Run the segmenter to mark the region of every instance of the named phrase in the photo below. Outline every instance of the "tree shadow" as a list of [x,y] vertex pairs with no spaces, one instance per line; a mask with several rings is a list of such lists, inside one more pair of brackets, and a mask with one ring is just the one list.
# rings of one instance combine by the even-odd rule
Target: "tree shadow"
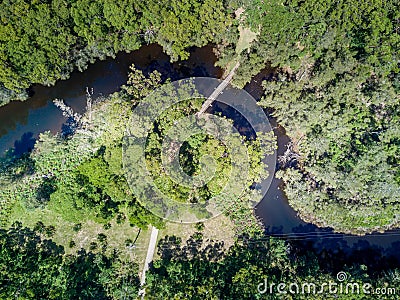
[[31,152],[33,150],[36,140],[34,137],[32,132],[27,132],[22,135],[20,139],[15,141],[14,143],[14,147],[12,153],[12,155],[16,158],[20,158],[23,154]]
[[61,131],[61,133],[62,137],[66,138],[73,135],[75,132],[78,126],[77,122],[72,117],[68,117],[66,122],[62,124]]
[[169,260],[173,259],[182,261],[185,260],[198,259],[210,261],[216,261],[222,258],[224,254],[224,242],[215,242],[208,239],[205,242],[201,233],[196,231],[182,246],[182,242],[180,238],[175,236],[167,236],[159,241],[158,246],[158,254],[162,260]]
[[0,172],[7,175],[8,178],[13,181],[19,179],[24,176],[28,174],[33,174],[35,169],[35,165],[34,161],[30,157],[30,153],[34,147],[36,140],[31,132],[23,134],[20,140],[14,142],[14,146],[1,155],[0,156]]
[[[54,233],[54,226],[45,226],[42,222],[38,222],[33,229],[23,227],[21,222],[16,222],[8,230],[0,229],[0,249],[2,254],[0,258],[0,267],[2,271],[0,275],[0,282],[7,283],[1,287],[1,295],[16,295],[16,298],[33,299],[53,299],[54,295],[58,295],[57,299],[62,295],[61,299],[110,299],[110,290],[114,295],[129,294],[129,299],[137,295],[139,284],[139,279],[136,273],[137,269],[133,268],[132,264],[121,267],[124,263],[120,260],[117,252],[107,256],[102,253],[95,253],[82,249],[78,251],[76,255],[66,255],[63,247],[49,239]],[[14,277],[18,280],[8,280]],[[119,272],[124,269],[123,275]]]
[[356,236],[348,234],[338,233],[329,228],[319,228],[311,224],[305,225],[300,225],[292,229],[293,234],[286,234],[273,232],[271,235],[284,238],[292,245],[298,255],[304,255],[310,252],[314,253],[318,260],[321,268],[330,272],[336,272],[343,271],[347,266],[356,265],[367,265],[369,273],[378,272],[400,267],[400,241],[393,242],[387,247],[378,244],[380,238],[385,238],[384,234],[380,234],[368,236]]

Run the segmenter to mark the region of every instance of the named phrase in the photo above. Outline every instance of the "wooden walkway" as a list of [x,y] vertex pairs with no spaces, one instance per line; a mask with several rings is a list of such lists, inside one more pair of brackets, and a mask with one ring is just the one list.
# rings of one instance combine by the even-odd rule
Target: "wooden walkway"
[[197,116],[201,116],[211,105],[222,92],[232,80],[235,73],[241,62],[237,62],[228,75],[223,81],[214,91],[203,104],[200,110],[197,114]]
[[[228,85],[232,80],[235,73],[241,62],[237,62],[228,75],[206,100],[202,106],[200,110],[196,115],[201,116],[205,112]],[[152,226],[152,228],[150,240],[147,253],[141,278],[141,284],[142,288],[145,284],[146,272],[149,268],[149,264],[152,262],[156,246],[157,239],[158,233],[158,229]],[[139,295],[144,299],[145,291],[144,287],[139,291]]]
[[[146,277],[146,272],[148,271],[150,263],[154,260],[153,259],[154,253],[156,248],[157,238],[159,230],[153,226],[152,227],[151,234],[147,253],[141,278],[141,286],[144,286]],[[145,290],[143,287],[139,292],[139,296],[142,296],[142,300],[143,298],[144,300]]]

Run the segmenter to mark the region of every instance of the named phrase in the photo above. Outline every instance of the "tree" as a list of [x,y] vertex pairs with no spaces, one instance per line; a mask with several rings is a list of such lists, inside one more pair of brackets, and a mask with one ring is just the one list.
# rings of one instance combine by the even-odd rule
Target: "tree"
[[398,132],[399,104],[397,81],[399,52],[398,17],[398,2],[390,1],[383,7],[378,0],[360,4],[352,3],[314,0],[305,2],[253,1],[247,3],[245,22],[255,30],[260,28],[260,34],[248,55],[242,57],[246,62],[236,78],[236,84],[242,86],[269,61],[276,70],[272,80],[264,83],[265,94],[260,103],[263,107],[273,108],[279,123],[285,127],[296,152],[297,162],[279,173],[284,180],[290,203],[304,219],[322,226],[331,226],[340,231],[362,233],[399,226],[397,216],[399,209],[395,203],[399,196],[398,171],[398,141],[393,133]]
[[[197,240],[192,237],[183,245],[179,239],[172,236],[160,241],[158,247],[159,259],[155,261],[146,276],[146,294],[149,299],[158,299],[160,294],[167,298],[184,299],[276,299],[283,297],[289,299],[362,299],[368,297],[360,288],[360,293],[350,293],[343,292],[331,293],[325,288],[324,293],[319,293],[323,284],[326,286],[330,282],[338,284],[335,271],[331,270],[324,270],[319,264],[312,250],[305,254],[298,252],[293,244],[272,237],[260,239],[249,239],[236,242],[232,247],[224,250],[221,243],[210,241]],[[399,282],[395,278],[396,270],[390,271],[389,278],[382,273],[370,276],[366,267],[358,264],[354,264],[345,268],[347,276],[361,287],[365,282],[375,287],[384,286],[384,282],[391,277],[390,286],[396,288]],[[315,284],[316,292],[302,290],[302,286],[311,283]],[[278,294],[277,285],[281,283],[284,285],[283,291],[287,294]],[[296,291],[296,284],[299,288],[297,293],[289,292],[289,285],[294,285],[291,290]],[[395,299],[396,295],[390,295],[387,299]],[[272,294],[270,289],[272,284]]]
[[80,251],[77,256],[71,255],[65,256],[64,249],[50,240],[44,238],[36,231],[22,227],[21,224],[15,224],[8,230],[0,230],[0,294],[2,299],[23,298],[35,299],[40,298],[51,299],[70,298],[79,299],[119,299],[119,295],[124,295],[131,297],[137,296],[139,283],[136,273],[137,265],[131,262],[129,266],[121,260],[116,253],[108,257],[100,253],[96,254]]

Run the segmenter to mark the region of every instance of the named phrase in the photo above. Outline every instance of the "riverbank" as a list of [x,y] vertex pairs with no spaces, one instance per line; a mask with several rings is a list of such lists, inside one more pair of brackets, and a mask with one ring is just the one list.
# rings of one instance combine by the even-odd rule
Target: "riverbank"
[[[88,68],[87,73],[75,72],[69,80],[57,83],[55,87],[36,87],[36,93],[30,101],[21,103],[11,103],[11,110],[0,110],[6,116],[0,119],[0,125],[6,133],[0,137],[1,145],[11,147],[22,144],[16,142],[27,132],[33,132],[33,139],[40,132],[50,129],[54,133],[61,130],[65,119],[59,110],[50,102],[55,98],[60,98],[77,111],[83,111],[86,104],[86,87],[93,88],[95,96],[118,90],[119,86],[125,81],[129,67],[132,62],[139,68],[147,72],[157,69],[165,76],[171,75],[175,79],[191,76],[205,76],[218,77],[222,76],[222,69],[213,66],[217,58],[213,55],[213,45],[192,49],[192,55],[186,62],[171,63],[160,47],[156,45],[148,45],[130,54],[118,54],[116,60],[99,61]],[[346,239],[347,235],[337,234],[329,235],[329,239],[324,239],[324,232],[329,229],[319,228],[303,221],[288,203],[287,199],[279,180],[274,180],[269,192],[256,209],[257,215],[262,218],[268,234],[278,235],[287,233],[289,237],[296,237],[296,232],[305,232],[309,236],[314,236],[313,243],[317,248],[324,249],[330,248],[332,237],[336,239]],[[385,234],[360,237],[348,237],[348,244],[365,243],[365,247],[377,249],[383,253],[387,251],[394,253],[392,243],[398,242],[398,237],[389,231],[385,237]],[[246,86],[246,90],[258,99],[262,93],[261,82],[265,80],[271,80],[277,70],[267,66],[262,73],[253,78],[252,82]],[[275,133],[278,138],[278,155],[283,155],[289,140],[283,128],[274,123]],[[20,119],[15,122],[9,116],[14,115],[14,111],[21,112]],[[24,110],[20,110],[13,106],[17,104],[27,105]],[[345,251],[353,251],[351,246],[344,246]],[[56,117],[56,123],[51,123],[52,117]]]

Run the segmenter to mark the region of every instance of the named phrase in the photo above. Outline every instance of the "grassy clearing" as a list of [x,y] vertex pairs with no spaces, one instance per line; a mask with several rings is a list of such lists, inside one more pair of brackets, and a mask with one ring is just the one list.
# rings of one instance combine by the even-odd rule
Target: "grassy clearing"
[[[184,224],[167,222],[165,229],[159,230],[158,241],[167,236],[175,236],[181,238],[183,245],[195,232],[201,232],[203,235],[203,241],[205,241],[205,246],[207,245],[207,241],[224,242],[224,248],[227,249],[234,243],[235,237],[234,229],[234,225],[229,218],[221,214],[217,217],[211,219],[203,223],[205,228],[200,231],[195,228],[195,224]],[[153,259],[158,259],[159,257],[157,252]]]
[[[139,232],[139,228],[130,226],[129,222],[126,219],[118,222],[116,217],[109,222],[110,226],[107,230],[103,224],[82,218],[79,226],[75,223],[64,220],[59,214],[47,209],[36,209],[32,211],[27,210],[17,202],[9,219],[10,225],[17,221],[21,222],[25,227],[33,228],[38,221],[42,222],[46,226],[55,226],[55,231],[52,240],[56,243],[64,247],[66,254],[73,254],[82,249],[89,250],[94,252],[102,250],[102,246],[106,244],[105,253],[111,253],[115,248],[119,251],[121,258],[139,263],[139,268],[143,264],[147,249],[149,237],[149,230],[141,230],[134,247],[127,247],[127,244],[134,241]],[[99,234],[104,234],[106,237],[106,243],[99,241]],[[71,240],[75,246],[70,246]],[[95,249],[92,248],[96,245]]]
[[251,43],[257,39],[258,33],[254,32],[249,28],[246,28],[241,25],[240,24],[238,28],[239,30],[239,38],[238,42],[236,46],[236,53],[239,54],[243,51],[247,49],[249,51],[250,51]]
[[[254,32],[249,28],[242,26],[244,25],[240,25],[238,26],[239,34],[239,39],[236,46],[236,53],[239,55],[243,51],[247,49],[247,51],[250,51],[250,47],[252,42],[256,40],[259,33],[260,32]],[[240,21],[241,24],[243,24],[245,18],[243,14],[245,10],[244,9],[243,7],[239,7],[235,12],[236,19]]]

